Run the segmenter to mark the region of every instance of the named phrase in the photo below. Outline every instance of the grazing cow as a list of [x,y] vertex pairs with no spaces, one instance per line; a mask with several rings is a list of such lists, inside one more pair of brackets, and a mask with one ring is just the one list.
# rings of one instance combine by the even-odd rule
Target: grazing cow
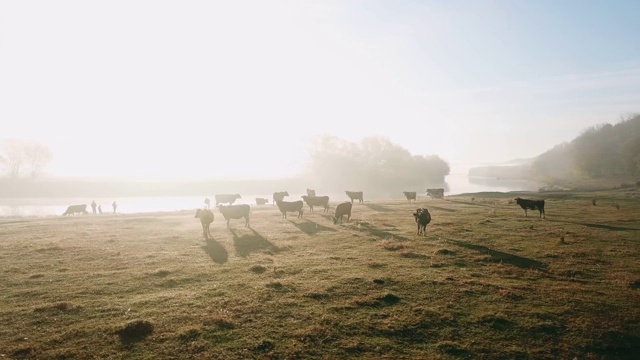
[[88,214],[87,209],[86,211],[87,205],[85,204],[81,204],[79,205],[73,205],[69,206],[65,212],[64,211],[63,216],[70,215],[74,215],[72,214],[79,213]]
[[527,216],[527,210],[539,210],[540,216],[540,217],[545,218],[545,212],[544,208],[545,202],[544,200],[535,200],[523,199],[519,197],[518,196],[515,200],[518,205],[525,211],[525,216]]
[[291,202],[283,201],[279,201],[276,203],[278,207],[282,214],[282,218],[285,219],[287,218],[287,212],[298,212],[298,218],[302,218],[303,214],[303,206],[304,204],[302,200],[298,200],[298,201]]
[[409,202],[412,200],[413,200],[415,204],[416,200],[417,194],[416,192],[405,192],[407,191],[403,192],[404,195]]
[[346,195],[351,199],[351,203],[353,203],[354,200],[359,200],[359,204],[363,202],[363,192],[361,191],[357,192],[351,191],[345,191]]
[[268,203],[268,199],[264,198],[256,198],[256,205],[266,205],[264,204]]
[[317,196],[311,197],[304,195],[302,197],[304,201],[310,207],[310,211],[314,212],[313,211],[313,207],[316,206],[321,206],[325,207],[323,212],[328,212],[329,208],[329,197],[327,196]]
[[350,220],[352,207],[352,203],[350,202],[346,202],[339,204],[336,208],[334,218],[333,216],[333,221],[334,225],[337,224],[337,223],[339,219],[341,224],[342,224],[342,220],[344,215],[347,215],[347,222],[351,221]]
[[435,188],[433,189],[427,189],[427,196],[429,196],[432,198],[443,198],[444,196],[444,189],[442,188]]
[[278,200],[279,201],[283,201],[284,197],[289,195],[287,191],[282,191],[284,192],[274,192],[273,195],[273,205],[275,206]]
[[213,238],[210,233],[209,228],[210,228],[210,224],[214,221],[214,216],[213,212],[209,209],[197,209],[195,216],[195,218],[199,218],[201,222],[203,231],[203,235],[206,241],[210,238],[214,239]]
[[205,198],[204,200],[205,208],[208,209],[210,208],[210,200],[209,198]]
[[250,206],[246,204],[242,204],[238,205],[232,205],[226,206],[222,205],[218,205],[219,210],[227,222],[227,227],[229,227],[229,223],[231,219],[236,219],[245,218],[245,227],[250,227],[249,218]]
[[236,200],[241,198],[240,194],[221,194],[219,195],[215,195],[216,204],[216,208],[219,204],[227,203],[231,206]]
[[307,187],[306,192],[308,197],[315,197],[316,195],[316,194],[315,190],[311,189],[308,189]]
[[416,210],[416,211],[413,215],[418,227],[418,230],[417,235],[420,235],[422,233],[425,237],[426,235],[426,227],[431,221],[431,216],[427,209],[425,208],[420,208]]

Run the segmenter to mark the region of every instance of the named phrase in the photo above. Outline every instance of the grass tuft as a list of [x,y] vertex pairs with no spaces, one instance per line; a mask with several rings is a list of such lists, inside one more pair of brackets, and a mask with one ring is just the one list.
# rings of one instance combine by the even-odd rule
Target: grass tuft
[[148,321],[144,320],[135,320],[128,323],[122,328],[115,332],[120,336],[121,341],[126,343],[129,342],[134,342],[142,340],[152,334],[154,327],[152,323]]
[[261,274],[267,271],[267,269],[265,266],[259,265],[254,265],[250,267],[250,271],[257,274]]

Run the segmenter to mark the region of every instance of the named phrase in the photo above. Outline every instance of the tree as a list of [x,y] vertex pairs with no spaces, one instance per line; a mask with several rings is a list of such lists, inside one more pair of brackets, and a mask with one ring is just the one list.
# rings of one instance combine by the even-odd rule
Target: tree
[[450,173],[449,164],[435,155],[424,156],[420,155],[413,155],[406,149],[393,143],[386,137],[366,137],[359,143],[352,143],[334,136],[322,136],[315,139],[309,152],[310,158],[308,169],[312,176],[321,182],[322,186],[336,191],[348,189],[382,193],[393,193],[413,188],[423,188],[427,183],[444,182],[444,177]]
[[11,178],[18,178],[23,175],[27,174],[32,177],[38,176],[53,158],[52,154],[48,147],[38,142],[29,140],[11,138],[3,141],[2,146],[2,153],[0,157],[2,163],[7,170],[8,174]]

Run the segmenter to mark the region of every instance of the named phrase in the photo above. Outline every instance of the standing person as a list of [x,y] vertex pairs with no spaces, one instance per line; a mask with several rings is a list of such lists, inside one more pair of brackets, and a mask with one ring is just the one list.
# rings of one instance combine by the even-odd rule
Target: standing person
[[210,208],[210,200],[209,198],[205,198],[204,200],[205,208],[208,209]]
[[98,207],[99,214],[103,214],[103,212],[100,204]]
[[114,215],[116,212],[117,204],[115,200],[112,204],[113,210]]
[[97,205],[95,201],[92,201],[91,205],[93,214],[96,214],[96,209]]

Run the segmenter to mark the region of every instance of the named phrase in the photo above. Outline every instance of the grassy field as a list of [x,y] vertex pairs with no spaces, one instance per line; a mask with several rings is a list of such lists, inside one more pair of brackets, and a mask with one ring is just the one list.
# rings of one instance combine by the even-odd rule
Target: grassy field
[[[232,220],[230,230],[216,209],[211,231],[215,239],[205,241],[195,211],[147,214],[0,219],[0,359],[123,359],[363,358],[480,359],[637,359],[640,353],[640,192],[634,188],[602,192],[523,194],[478,193],[410,203],[398,200],[354,204],[352,222],[334,226],[328,213],[307,211],[301,220],[291,214],[286,221],[272,205],[252,207],[251,228],[243,228],[244,220]],[[546,220],[530,210],[528,218],[512,200],[516,196],[546,198]],[[412,212],[418,207],[427,207],[433,216],[425,237],[417,236]]]

